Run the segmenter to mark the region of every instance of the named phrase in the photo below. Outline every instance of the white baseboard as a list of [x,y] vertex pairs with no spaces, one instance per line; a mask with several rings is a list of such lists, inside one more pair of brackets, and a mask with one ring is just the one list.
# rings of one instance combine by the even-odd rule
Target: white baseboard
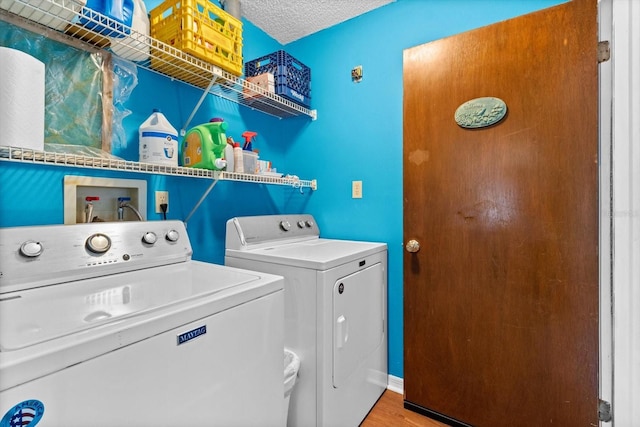
[[400,394],[404,394],[404,383],[403,378],[397,377],[392,375],[388,375],[388,382],[387,389],[393,392]]

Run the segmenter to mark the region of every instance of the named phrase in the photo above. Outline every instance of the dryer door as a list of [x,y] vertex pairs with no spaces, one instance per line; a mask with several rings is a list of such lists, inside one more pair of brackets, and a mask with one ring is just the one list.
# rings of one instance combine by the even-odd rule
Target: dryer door
[[333,295],[333,387],[338,388],[347,383],[350,376],[383,342],[385,309],[384,304],[384,268],[380,262],[367,268],[337,280],[334,284]]

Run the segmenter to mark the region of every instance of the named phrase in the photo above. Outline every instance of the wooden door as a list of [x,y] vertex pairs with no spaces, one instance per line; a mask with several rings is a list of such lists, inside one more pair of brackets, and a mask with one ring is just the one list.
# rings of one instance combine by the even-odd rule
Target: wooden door
[[[598,382],[598,149],[596,0],[575,0],[565,4],[406,50],[404,54],[404,242],[414,239],[421,245],[417,253],[404,252],[404,274],[405,406],[441,418],[477,426],[597,426]],[[453,117],[460,104],[480,97],[497,97],[505,102],[509,112],[501,122],[485,128],[471,129],[459,127]]]

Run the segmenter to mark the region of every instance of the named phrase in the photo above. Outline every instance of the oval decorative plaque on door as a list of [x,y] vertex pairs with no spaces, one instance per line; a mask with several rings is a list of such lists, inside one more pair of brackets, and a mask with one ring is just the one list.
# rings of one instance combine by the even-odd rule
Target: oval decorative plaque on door
[[490,126],[497,123],[503,119],[507,112],[507,107],[504,101],[495,97],[483,97],[470,100],[464,103],[458,107],[455,113],[455,121],[460,127],[467,128],[481,128]]

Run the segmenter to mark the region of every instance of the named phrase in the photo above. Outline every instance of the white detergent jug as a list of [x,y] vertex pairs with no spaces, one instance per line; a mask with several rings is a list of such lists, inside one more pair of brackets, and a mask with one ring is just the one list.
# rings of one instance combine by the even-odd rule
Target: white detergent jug
[[178,166],[178,132],[158,109],[154,109],[152,115],[139,126],[139,161],[143,163],[150,163],[171,166]]

